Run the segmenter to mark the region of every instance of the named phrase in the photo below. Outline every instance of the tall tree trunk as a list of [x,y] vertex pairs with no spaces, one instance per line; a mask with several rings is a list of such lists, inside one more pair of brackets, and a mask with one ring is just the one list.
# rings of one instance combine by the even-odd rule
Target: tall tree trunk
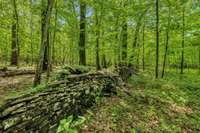
[[[49,28],[48,30],[47,41],[48,45],[47,43],[47,49],[46,47],[47,53],[46,51],[47,57],[46,56],[47,60],[46,58],[47,63],[46,61],[47,65],[47,69],[46,67],[47,73],[47,78],[46,78],[48,82],[50,76],[51,66],[51,51],[50,38],[49,40],[50,35]],[[50,22],[49,21],[49,23],[50,23]]]
[[140,29],[142,22],[141,23],[142,19],[146,13],[146,11],[140,15],[136,26],[135,34],[133,35],[135,35],[134,38],[133,44],[133,48],[137,46],[138,38],[138,34],[139,36]]
[[53,34],[52,47],[52,64],[54,64],[55,60],[55,43],[57,30],[57,26],[58,14],[57,4],[57,0],[55,2],[55,18],[54,22],[55,20],[54,25],[54,30]]
[[101,69],[100,63],[99,52],[99,46],[100,32],[100,24],[98,16],[98,14],[97,9],[95,14],[96,24],[96,28],[95,26],[96,32],[96,69],[99,70]]
[[80,0],[80,32],[79,47],[79,61],[80,65],[86,65],[86,55],[85,48],[85,44],[86,32],[85,34],[86,30],[86,2],[85,4],[84,0]]
[[[131,62],[134,61],[134,56],[136,56],[135,52],[137,51],[135,50],[138,46],[137,47],[138,41],[138,37],[139,35],[142,22],[142,20],[146,14],[147,10],[147,8],[145,11],[141,13],[137,21],[136,27],[135,30],[133,42],[132,49],[132,53],[130,59]],[[138,58],[137,61],[138,63]]]
[[136,68],[139,69],[140,63],[139,59],[140,57],[140,49],[141,51],[140,46],[140,33],[138,36],[138,41],[136,45],[138,46],[136,46],[137,48],[137,52],[136,63],[136,65],[137,63]]
[[50,44],[49,40],[50,42],[49,38],[49,34],[50,34],[48,29],[47,34],[47,39],[45,43],[46,43],[45,51],[44,56],[43,70],[46,71],[48,69],[49,55],[48,53],[49,49],[49,44],[50,46],[49,42]]
[[[45,41],[46,44],[44,45],[46,46],[44,50],[44,57],[43,66],[43,70],[45,70],[45,72],[48,68],[48,58],[49,44],[49,27],[47,30],[47,39]],[[45,18],[47,11],[47,9],[45,9],[45,2],[46,1],[42,0],[42,7],[41,22],[42,22],[41,25],[41,33],[44,33],[45,29],[45,23],[46,25],[45,19],[47,18]],[[45,35],[43,34],[41,34],[41,38],[43,39]]]
[[40,51],[39,60],[36,70],[36,72],[34,80],[34,86],[38,85],[39,83],[40,85],[41,80],[41,76],[44,62],[45,52],[47,46],[48,30],[49,27],[51,14],[54,2],[54,0],[48,0],[48,4],[46,10],[46,12],[44,16],[44,27],[42,31],[41,46]]
[[[105,52],[103,49],[102,54],[102,58],[101,56],[102,59],[101,60],[102,68],[107,68],[107,61]],[[106,40],[102,39],[102,48],[105,48],[105,41]],[[104,28],[101,33],[102,38],[104,38]]]
[[200,45],[199,47],[199,75],[200,73]]
[[181,74],[185,73],[184,72],[184,49],[185,45],[184,47],[185,43],[184,45],[185,41],[185,10],[183,6],[182,17],[182,45],[181,58]]
[[156,0],[156,64],[155,73],[155,77],[158,78],[159,70],[159,0]]
[[13,14],[12,29],[12,36],[11,51],[12,49],[11,56],[11,65],[13,65],[17,66],[18,64],[19,49],[19,45],[18,42],[19,44],[18,37],[18,14],[17,9],[16,0],[12,0],[13,4]]
[[116,48],[114,49],[115,57],[115,66],[117,67],[119,65],[120,61],[120,52],[119,37],[119,29],[118,31],[119,27],[119,18],[120,17],[116,16],[116,22],[115,27],[116,25],[115,29],[115,33],[116,31],[115,36],[115,42]]
[[122,61],[126,62],[127,58],[127,22],[125,21],[122,27]]
[[[128,26],[127,22],[128,24],[127,19],[128,21],[127,17],[128,17],[126,12],[124,12],[123,16],[124,14],[124,19],[122,25],[122,62],[126,64],[127,62],[127,52],[128,38]],[[127,7],[127,1],[124,1],[124,6],[123,4],[125,10]]]
[[142,43],[143,41],[142,46],[142,67],[144,72],[145,68],[145,23],[144,21],[143,30],[142,41],[143,39]]
[[33,40],[34,40],[33,37],[34,30],[33,25],[33,17],[32,4],[33,1],[31,0],[29,0],[30,4],[30,16],[31,14],[30,19],[30,35],[31,43],[30,41],[31,53],[31,63],[33,66],[33,61],[34,59],[33,60],[34,56],[33,43],[34,43]]
[[135,31],[134,36],[132,48],[132,54],[130,58],[130,61],[131,65],[133,61],[134,63],[134,56],[136,56],[135,52],[136,52],[137,45],[138,41],[138,36],[140,29],[142,17],[142,15],[141,15],[138,20],[138,22],[137,22]]
[[168,23],[166,31],[166,40],[165,51],[163,65],[162,74],[162,78],[163,78],[165,73],[165,69],[167,57],[168,51],[169,37],[170,21],[171,17],[170,19],[170,6],[169,8],[168,19]]

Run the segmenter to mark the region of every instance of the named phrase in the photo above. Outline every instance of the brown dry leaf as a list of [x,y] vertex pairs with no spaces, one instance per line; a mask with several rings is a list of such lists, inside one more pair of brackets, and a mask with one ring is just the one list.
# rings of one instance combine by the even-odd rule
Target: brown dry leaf
[[191,114],[193,112],[191,108],[187,107],[179,106],[175,104],[173,104],[172,103],[171,108],[174,112],[180,113],[184,113]]
[[153,125],[154,126],[160,123],[158,116],[153,116],[151,119],[151,123],[150,121],[151,125]]

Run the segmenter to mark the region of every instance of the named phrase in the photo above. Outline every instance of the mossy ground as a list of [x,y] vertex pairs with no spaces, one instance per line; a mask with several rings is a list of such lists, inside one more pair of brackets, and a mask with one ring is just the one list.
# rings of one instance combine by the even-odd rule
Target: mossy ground
[[106,133],[145,132],[166,132],[172,133],[179,132],[196,133],[200,132],[200,77],[197,71],[192,70],[187,72],[182,76],[172,71],[167,74],[165,79],[154,79],[153,74],[147,71],[139,73],[139,75],[131,77],[129,81],[128,90],[132,95],[126,95],[123,91],[119,91],[118,96],[114,96],[109,98],[102,98],[95,107],[92,108],[85,116],[87,119],[86,123],[82,131],[87,133],[92,132]]

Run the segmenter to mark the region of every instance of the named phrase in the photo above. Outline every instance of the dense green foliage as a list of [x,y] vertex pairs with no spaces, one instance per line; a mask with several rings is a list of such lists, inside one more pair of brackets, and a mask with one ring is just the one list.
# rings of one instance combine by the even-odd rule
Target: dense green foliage
[[[141,65],[143,63],[142,59],[144,58],[146,66],[151,66],[155,64],[155,28],[155,4],[153,0],[149,1],[143,0],[135,0],[127,1],[129,6],[123,7],[121,3],[126,2],[119,0],[109,0],[105,1],[99,0],[85,0],[87,6],[86,21],[86,52],[87,64],[91,65],[95,65],[95,56],[96,30],[99,29],[100,34],[99,39],[100,43],[99,50],[101,63],[105,58],[108,65],[116,63],[122,58],[120,53],[122,41],[123,41],[121,32],[124,18],[127,18],[128,26],[128,55],[129,59],[133,55],[135,64]],[[199,16],[200,8],[197,0],[173,1],[175,0],[163,0],[159,2],[159,10],[160,22],[159,26],[160,36],[160,59],[159,64],[162,65],[165,51],[166,37],[166,30],[169,29],[169,49],[167,55],[167,64],[173,66],[179,66],[181,61],[182,41],[182,32],[183,28],[182,21],[182,15],[183,9],[185,14],[185,28],[184,38],[185,42],[184,53],[185,57],[184,65],[190,67],[198,67],[199,63],[200,48],[199,43],[199,27],[200,23]],[[72,64],[78,64],[79,60],[78,58],[79,28],[79,0],[72,0],[62,1],[56,0],[51,17],[51,23],[49,27],[50,33],[50,41],[52,52],[52,63],[55,64],[65,63]],[[29,63],[33,62],[35,64],[38,58],[41,36],[41,8],[42,10],[41,0],[34,1],[34,0],[25,1],[21,0],[17,0],[16,4],[18,15],[18,21],[19,59],[20,64]],[[0,20],[0,56],[1,64],[10,64],[11,48],[11,29],[13,18],[13,7],[12,2],[1,0],[1,5],[0,9],[1,13]],[[100,24],[96,25],[96,17],[98,16]],[[168,26],[168,19],[170,20],[170,24]]]
[[67,133],[65,132],[72,133],[78,133],[78,130],[75,128],[80,127],[78,128],[82,127],[86,119],[84,117],[78,116],[79,117],[74,119],[73,116],[70,116],[68,117],[67,118],[60,121],[60,124],[57,130],[57,133]]

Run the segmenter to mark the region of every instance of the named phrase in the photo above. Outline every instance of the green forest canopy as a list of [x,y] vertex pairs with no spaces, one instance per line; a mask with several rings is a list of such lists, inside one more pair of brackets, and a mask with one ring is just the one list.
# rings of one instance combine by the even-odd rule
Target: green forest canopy
[[[112,65],[119,63],[123,57],[123,45],[127,43],[127,60],[136,65],[142,66],[143,64],[150,67],[156,65],[156,23],[157,19],[156,14],[156,5],[154,0],[81,0],[86,5],[85,20],[84,18],[85,26],[84,32],[86,55],[86,63],[89,65],[96,65],[96,54],[98,51],[100,66]],[[199,18],[200,11],[199,0],[160,0],[158,8],[159,22],[158,28],[159,32],[159,66],[162,67],[167,43],[168,41],[168,48],[166,62],[167,66],[180,66],[181,64],[182,53],[184,50],[184,66],[197,67],[200,65],[200,31],[200,16]],[[26,1],[22,0],[1,0],[0,11],[1,9],[0,20],[0,55],[1,65],[6,65],[11,64],[12,52],[14,49],[11,44],[14,37],[13,34],[16,34],[17,45],[16,49],[19,62],[14,65],[25,64],[37,64],[39,52],[41,44],[41,28],[42,18],[48,2],[44,0],[30,0]],[[79,64],[80,37],[80,0],[55,0],[53,4],[50,21],[48,28],[48,40],[51,51],[51,63],[56,65],[61,64]],[[14,26],[16,26],[16,32],[15,32]],[[125,23],[128,27],[125,28]]]

